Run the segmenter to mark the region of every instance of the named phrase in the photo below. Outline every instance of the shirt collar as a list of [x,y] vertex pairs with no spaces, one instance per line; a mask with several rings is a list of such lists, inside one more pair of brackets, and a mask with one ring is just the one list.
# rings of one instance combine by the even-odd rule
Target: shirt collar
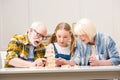
[[30,44],[28,37],[28,33],[27,31],[24,35],[25,38],[24,43],[26,45]]

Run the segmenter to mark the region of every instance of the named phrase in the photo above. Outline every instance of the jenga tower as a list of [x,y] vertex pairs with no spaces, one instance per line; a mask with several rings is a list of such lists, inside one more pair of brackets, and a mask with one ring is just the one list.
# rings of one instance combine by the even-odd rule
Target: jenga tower
[[55,55],[53,46],[48,46],[50,47],[47,47],[46,55],[47,55],[46,67],[49,68],[54,68],[56,64],[55,63]]

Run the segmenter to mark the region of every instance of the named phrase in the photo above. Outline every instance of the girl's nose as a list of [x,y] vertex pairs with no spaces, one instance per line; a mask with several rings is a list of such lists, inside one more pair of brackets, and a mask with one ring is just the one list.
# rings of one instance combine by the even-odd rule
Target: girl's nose
[[63,42],[63,38],[61,38],[60,41]]

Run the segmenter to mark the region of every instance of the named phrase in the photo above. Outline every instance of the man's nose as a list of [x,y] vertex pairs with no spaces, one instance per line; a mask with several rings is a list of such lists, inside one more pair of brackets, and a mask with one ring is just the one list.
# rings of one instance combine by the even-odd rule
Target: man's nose
[[42,41],[43,39],[43,37],[40,37],[39,40]]

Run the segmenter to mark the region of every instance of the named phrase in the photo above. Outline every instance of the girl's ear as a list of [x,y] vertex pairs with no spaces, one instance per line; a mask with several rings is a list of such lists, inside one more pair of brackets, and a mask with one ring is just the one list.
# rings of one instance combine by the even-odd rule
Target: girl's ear
[[73,33],[71,31],[70,33],[70,37],[72,37]]

